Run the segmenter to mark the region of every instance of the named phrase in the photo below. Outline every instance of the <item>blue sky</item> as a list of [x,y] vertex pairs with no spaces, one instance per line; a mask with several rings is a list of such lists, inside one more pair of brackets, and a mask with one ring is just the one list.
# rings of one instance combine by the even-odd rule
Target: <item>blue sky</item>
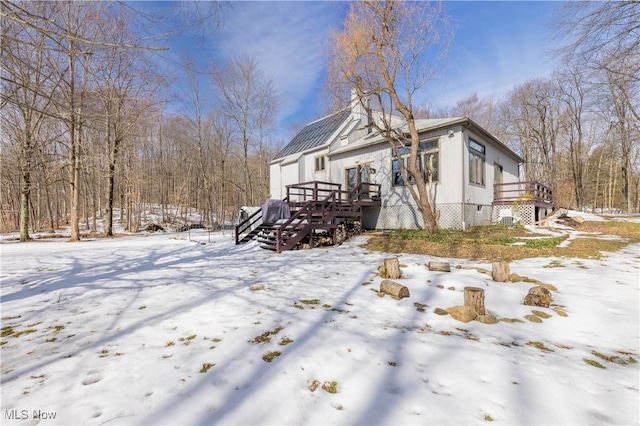
[[[221,27],[202,36],[186,36],[171,41],[170,57],[179,58],[186,49],[202,64],[223,60],[230,55],[251,55],[256,59],[263,73],[274,81],[281,105],[277,120],[280,135],[290,137],[288,130],[293,124],[303,124],[324,115],[327,99],[323,98],[323,89],[326,73],[326,47],[329,31],[340,27],[348,7],[344,2],[330,1],[284,2],[260,1],[245,2],[233,1],[224,9]],[[550,37],[550,23],[560,6],[561,2],[489,1],[447,1],[443,4],[455,23],[455,34],[451,53],[438,73],[437,79],[428,85],[418,98],[418,103],[446,106],[475,93],[482,97],[491,97],[498,99],[513,86],[531,78],[548,75],[554,66],[548,51],[556,44]]]

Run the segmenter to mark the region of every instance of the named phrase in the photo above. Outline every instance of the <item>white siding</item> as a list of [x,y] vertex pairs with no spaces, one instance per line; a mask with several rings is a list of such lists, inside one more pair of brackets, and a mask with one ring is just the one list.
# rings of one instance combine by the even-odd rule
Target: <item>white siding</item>
[[[460,132],[455,133],[451,136],[445,131],[426,134],[428,139],[437,138],[439,142],[439,181],[434,183],[434,195],[436,206],[440,204],[461,203],[463,183],[462,172],[465,163],[461,160],[462,144],[462,137]],[[390,206],[409,204],[415,205],[409,189],[403,186],[392,186],[391,175],[391,164],[392,160],[391,149],[386,145],[382,145],[385,149],[385,155],[381,157],[382,164],[379,169],[384,174],[379,183],[383,183],[382,192],[382,198]]]
[[449,136],[448,132],[443,131],[439,133],[440,157],[440,177],[436,192],[436,205],[440,204],[461,203],[463,187],[463,162],[461,158],[462,152],[462,134],[458,125],[453,136]]
[[299,183],[298,176],[298,161],[291,163],[282,166],[281,171],[282,180],[281,189],[281,195],[280,199],[286,198],[286,186],[294,184]]
[[[439,144],[439,181],[434,184],[435,206],[440,215],[440,226],[459,229],[465,226],[487,223],[491,220],[493,196],[494,164],[500,164],[503,168],[503,183],[517,182],[519,173],[518,160],[485,137],[463,129],[462,125],[425,134],[426,139],[437,139]],[[271,190],[273,198],[285,198],[287,185],[311,181],[327,181],[339,184],[346,188],[345,169],[367,164],[377,172],[370,174],[370,182],[381,184],[381,209],[368,209],[365,220],[368,226],[380,229],[413,228],[421,227],[421,216],[407,186],[392,186],[392,152],[390,146],[385,142],[359,148],[328,156],[328,151],[346,148],[340,142],[339,135],[335,135],[325,148],[301,154],[299,158],[292,156],[281,163],[272,165]],[[469,137],[485,147],[485,184],[480,186],[469,182]],[[315,172],[315,158],[326,154],[324,171]],[[347,131],[354,130],[352,124]]]
[[[474,205],[481,205],[488,206],[492,205],[494,192],[494,167],[496,163],[502,165],[503,169],[503,182],[517,182],[519,163],[512,157],[477,134],[467,131],[465,137],[465,153],[464,153],[466,173],[466,191],[465,202]],[[485,186],[469,183],[469,153],[468,142],[469,138],[481,144],[485,147]]]
[[388,177],[389,171],[383,169],[386,157],[390,158],[390,150],[386,144],[379,144],[378,145],[360,148],[360,149],[328,157],[326,167],[328,174],[327,178],[332,182],[341,184],[345,189],[345,169],[369,163],[371,168],[376,169],[376,173],[370,175],[370,182],[375,183],[383,183],[384,177]]
[[[323,181],[323,182],[328,180],[328,176],[327,169],[329,165],[329,160],[326,156],[326,149],[309,156],[312,162],[311,168],[312,174],[309,180],[314,181]],[[324,170],[316,171],[316,160],[320,157],[324,157],[325,168]]]
[[282,179],[281,168],[280,163],[270,164],[270,193],[269,197],[275,199],[281,199],[285,197],[282,194]]
[[[325,171],[315,172],[315,159],[321,156],[326,155],[327,149],[322,149],[324,150],[312,152],[304,155],[304,164],[303,162],[304,171],[300,173],[300,179],[297,183],[307,182],[314,181],[325,181],[327,176]],[[328,165],[328,161],[329,160],[325,159],[325,170]]]

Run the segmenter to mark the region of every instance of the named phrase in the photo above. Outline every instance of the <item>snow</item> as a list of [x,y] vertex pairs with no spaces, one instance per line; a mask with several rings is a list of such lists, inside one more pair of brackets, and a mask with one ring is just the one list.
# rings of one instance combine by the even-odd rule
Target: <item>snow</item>
[[[382,279],[375,274],[385,257],[397,256],[362,249],[363,236],[337,247],[275,253],[259,248],[255,242],[234,246],[230,235],[193,230],[187,233],[150,234],[70,243],[59,240],[40,240],[29,243],[1,242],[1,308],[3,330],[33,332],[1,337],[2,424],[60,424],[64,425],[141,424],[639,424],[639,364],[628,361],[640,359],[639,314],[640,244],[632,245],[598,259],[540,258],[511,262],[511,272],[556,286],[553,303],[567,312],[565,318],[552,309],[521,305],[532,283],[498,283],[477,269],[492,269],[489,263],[406,254],[399,255],[404,277],[396,280],[409,288],[412,296],[401,300],[375,294]],[[434,313],[434,309],[463,304],[463,287],[476,286],[485,289],[487,309],[500,318],[517,318],[525,322],[463,323]],[[336,394],[308,388],[313,381],[338,383]],[[451,273],[428,271],[428,261],[450,261]],[[535,308],[552,316],[539,324],[523,319]],[[270,342],[254,343],[255,338],[271,330]],[[282,354],[266,363],[262,356],[275,350]],[[621,363],[600,359],[594,352],[614,358]],[[606,368],[590,366],[584,359],[596,361]],[[413,302],[429,305],[421,313]],[[285,346],[278,345],[286,337],[293,341]],[[549,350],[534,347],[536,341]]]
[[577,216],[581,217],[587,221],[606,221],[606,219],[601,216],[595,214],[584,212],[577,211],[573,210],[569,210],[567,213],[567,216],[572,218]]

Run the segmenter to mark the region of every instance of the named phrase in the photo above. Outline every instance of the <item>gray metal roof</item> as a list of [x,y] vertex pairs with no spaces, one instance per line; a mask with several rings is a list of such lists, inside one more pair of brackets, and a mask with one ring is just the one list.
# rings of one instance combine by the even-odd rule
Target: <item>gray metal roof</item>
[[283,157],[317,147],[329,142],[329,137],[350,117],[351,111],[346,109],[320,119],[306,125],[276,156],[274,160]]

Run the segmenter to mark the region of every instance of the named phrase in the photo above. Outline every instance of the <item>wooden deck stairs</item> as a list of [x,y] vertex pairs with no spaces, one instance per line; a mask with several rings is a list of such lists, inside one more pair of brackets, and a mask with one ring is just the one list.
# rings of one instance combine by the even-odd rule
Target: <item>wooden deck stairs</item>
[[325,240],[330,237],[334,245],[338,242],[336,230],[340,224],[351,221],[362,221],[362,207],[380,205],[380,185],[375,184],[361,183],[349,191],[342,191],[341,185],[327,182],[314,181],[287,186],[287,196],[284,200],[289,204],[291,214],[289,218],[280,220],[275,223],[263,223],[262,218],[262,209],[258,210],[245,220],[237,225],[235,231],[235,244],[241,244],[255,239],[259,242],[261,247],[278,252],[305,247],[312,248],[321,237]]

